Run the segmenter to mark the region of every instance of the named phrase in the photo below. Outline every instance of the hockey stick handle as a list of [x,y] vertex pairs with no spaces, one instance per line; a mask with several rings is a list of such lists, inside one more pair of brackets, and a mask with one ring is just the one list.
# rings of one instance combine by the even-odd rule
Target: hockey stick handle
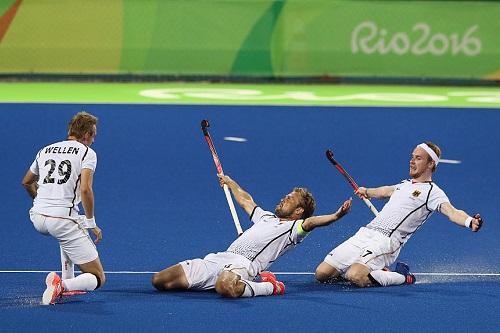
[[[208,131],[209,124],[208,120],[202,120],[201,125],[204,136],[207,142],[209,148],[211,152],[216,169],[218,174],[224,175],[223,168],[210,135]],[[239,237],[243,232],[236,210],[235,206],[230,193],[228,186],[224,183],[223,188],[229,208],[230,208],[231,215]]]
[[228,186],[224,183],[223,188],[230,210],[236,229],[238,234],[239,237],[243,232],[238,216],[236,212],[235,206],[232,199]]
[[364,202],[372,212],[376,217],[379,213],[378,211],[371,202],[370,200],[364,197],[362,197],[362,199]]
[[[341,165],[335,160],[333,156],[333,152],[331,150],[327,150],[326,153],[327,158],[346,179],[356,192],[359,188],[358,184],[355,181]],[[362,197],[363,202],[365,203],[375,216],[377,216],[379,212],[371,202],[370,200],[364,197]]]

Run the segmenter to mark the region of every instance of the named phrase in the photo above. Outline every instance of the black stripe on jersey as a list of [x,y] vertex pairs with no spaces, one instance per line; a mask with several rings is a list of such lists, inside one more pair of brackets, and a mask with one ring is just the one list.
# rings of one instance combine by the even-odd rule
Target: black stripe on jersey
[[429,209],[427,205],[430,197],[430,194],[433,188],[433,186],[432,182],[429,182],[429,184],[431,187],[429,190],[426,200],[425,205],[426,203],[426,209],[430,212],[431,212],[433,211]]
[[253,216],[254,215],[255,211],[259,206],[255,206],[252,211],[249,218],[250,218],[251,221]]
[[[399,228],[406,219],[421,208],[425,206],[427,210],[431,212],[428,208],[427,206],[430,195],[431,190],[432,192],[433,184],[430,182],[428,182],[431,187],[428,193],[426,200],[423,204],[412,211],[393,229],[389,235],[390,238],[394,232]],[[427,219],[427,218],[429,215],[425,218]],[[414,230],[413,233],[415,232]],[[425,219],[424,220],[425,222]],[[418,230],[418,227],[417,228]]]
[[71,210],[75,207],[75,202],[77,194],[76,193],[78,186],[79,183],[81,178],[81,175],[79,175],[75,185],[74,192],[74,196],[72,202],[72,206],[70,207],[69,216],[73,215],[71,214]]
[[428,183],[431,185],[431,188],[428,193],[426,200],[426,209],[428,210],[428,214],[427,215],[420,225],[418,226],[417,227],[413,232],[409,233],[402,238],[405,238],[412,235],[414,233],[424,224],[429,217],[432,212],[433,211],[429,209],[427,205],[428,202],[430,197],[430,194],[433,188],[433,186],[431,182]]
[[82,162],[84,160],[88,152],[89,148],[90,147],[86,146],[86,150],[82,158]]
[[[74,192],[74,196],[72,202],[72,206],[70,207],[70,211],[69,213],[71,217],[71,211],[75,206],[75,202],[77,194],[76,193],[78,186],[79,183],[81,179],[81,173],[78,177],[77,181],[75,185]],[[82,158],[82,162],[84,160],[89,150],[89,148],[90,147],[86,146],[86,150]]]
[[[281,234],[277,236],[273,239],[260,250],[251,260],[253,262],[266,248],[276,240],[283,236],[284,236],[290,233],[293,229],[293,224],[292,227],[288,230]],[[295,226],[295,223],[294,224]]]
[[291,236],[292,236],[292,232],[294,227],[298,220],[295,220],[293,224],[291,229],[289,231],[288,237],[289,243],[283,247],[283,248],[279,254],[278,253],[278,257],[282,255],[288,247],[293,245],[297,245],[299,243],[294,243]]
[[254,297],[255,296],[255,292],[253,288],[251,287],[249,283],[241,279],[239,280],[244,283],[246,287],[248,287],[251,293],[251,297]]
[[43,149],[44,148],[40,149],[36,156],[35,160],[39,168],[39,164],[38,160],[40,157],[41,153]]

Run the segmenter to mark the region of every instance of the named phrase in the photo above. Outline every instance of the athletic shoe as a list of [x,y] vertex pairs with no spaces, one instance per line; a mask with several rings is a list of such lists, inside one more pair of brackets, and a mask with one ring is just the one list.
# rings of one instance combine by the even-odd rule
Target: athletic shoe
[[283,283],[279,281],[277,281],[276,276],[271,272],[261,272],[260,274],[262,282],[270,282],[273,286],[273,295],[283,295],[285,292],[285,287]]
[[43,294],[42,299],[42,304],[44,305],[55,304],[55,300],[63,293],[62,281],[58,274],[52,272],[47,275],[46,279],[46,283],[47,287]]
[[414,284],[416,281],[416,279],[414,275],[409,271],[409,267],[406,263],[400,262],[396,263],[395,272],[405,276],[405,283],[403,284]]

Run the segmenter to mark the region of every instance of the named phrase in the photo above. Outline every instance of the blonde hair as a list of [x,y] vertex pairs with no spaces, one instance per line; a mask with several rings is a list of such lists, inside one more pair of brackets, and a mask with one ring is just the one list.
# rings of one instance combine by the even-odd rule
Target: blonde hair
[[302,188],[298,187],[299,188],[294,188],[293,192],[297,192],[299,193],[301,198],[300,201],[299,206],[303,208],[304,211],[302,215],[302,219],[305,219],[312,216],[314,212],[315,208],[315,200],[311,192],[309,192],[306,188]]
[[97,124],[98,118],[84,111],[78,113],[70,120],[68,127],[68,136],[73,136],[77,139],[83,139],[85,133],[95,134],[94,126]]

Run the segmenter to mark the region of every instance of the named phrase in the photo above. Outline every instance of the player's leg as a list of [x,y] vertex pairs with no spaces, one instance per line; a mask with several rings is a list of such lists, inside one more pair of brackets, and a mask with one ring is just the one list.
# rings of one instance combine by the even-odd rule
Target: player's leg
[[358,233],[335,248],[329,253],[325,257],[322,263],[320,263],[316,269],[315,276],[319,282],[334,282],[341,280],[346,271],[357,259],[361,251],[357,238]]
[[370,278],[374,280],[381,286],[389,286],[407,284],[415,284],[416,280],[415,276],[411,273],[410,273],[408,265],[400,262],[396,266],[395,271],[385,270],[375,270],[370,273]]
[[61,264],[61,272],[62,272],[61,276],[62,280],[70,279],[75,277],[74,274],[74,265],[73,263],[61,247],[60,246]]
[[90,237],[87,230],[73,222],[66,221],[54,227],[50,234],[58,235],[60,246],[63,253],[62,257],[67,258],[71,264],[77,264],[82,273],[75,277],[66,279],[63,274],[62,285],[65,291],[91,291],[102,287],[105,283],[105,273],[97,252],[96,246]]
[[364,228],[360,233],[358,246],[363,249],[356,261],[346,272],[345,277],[351,282],[359,287],[385,286],[398,285],[406,283],[406,274],[409,282],[414,281],[414,276],[410,274],[409,269],[403,270],[409,266],[398,264],[396,273],[384,268],[390,266],[396,259],[399,254],[401,244],[397,240],[391,239],[378,232]]
[[376,286],[377,284],[376,282],[371,280],[370,277],[371,269],[365,265],[360,263],[353,263],[346,272],[345,277],[348,281],[352,283],[358,287],[365,287]]
[[154,274],[152,278],[152,284],[157,290],[162,291],[177,289],[189,289],[189,284],[185,272],[181,264],[177,264],[163,270],[159,272]]
[[327,282],[334,281],[340,279],[341,275],[341,274],[338,269],[337,269],[330,264],[324,261],[320,263],[316,269],[315,273],[315,277],[317,281],[322,282]]

